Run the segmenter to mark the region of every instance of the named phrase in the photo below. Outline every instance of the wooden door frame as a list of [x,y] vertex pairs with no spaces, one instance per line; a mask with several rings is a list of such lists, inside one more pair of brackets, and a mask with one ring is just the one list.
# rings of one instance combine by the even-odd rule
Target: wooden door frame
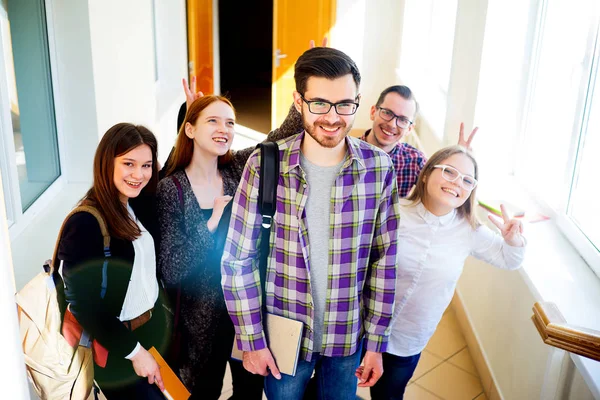
[[186,0],[187,6],[187,28],[188,50],[188,79],[195,75],[197,80],[197,90],[202,91],[207,94],[214,93],[215,84],[214,79],[215,74],[214,65],[214,45],[213,26],[215,22],[213,19],[213,0]]
[[[277,78],[277,73],[275,63],[275,53],[277,49],[278,39],[277,18],[278,0],[273,0],[273,19],[272,28],[273,32],[272,51],[271,58],[272,56],[272,84],[271,107],[271,129],[275,129],[278,128],[277,119],[277,109],[276,105],[277,101],[277,93],[275,85]],[[330,16],[331,14],[330,26],[334,28],[337,18],[337,0],[330,0]],[[328,47],[332,47],[331,34],[331,30],[327,32],[328,42]],[[316,45],[320,45],[322,38],[314,38]]]

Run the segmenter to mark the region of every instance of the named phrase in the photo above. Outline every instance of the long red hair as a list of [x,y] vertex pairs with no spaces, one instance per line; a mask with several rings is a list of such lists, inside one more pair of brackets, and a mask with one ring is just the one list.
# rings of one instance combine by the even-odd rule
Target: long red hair
[[[231,107],[235,115],[235,109],[229,99],[221,96],[213,95],[208,95],[200,98],[193,102],[187,112],[179,131],[177,140],[173,152],[172,159],[169,163],[165,176],[169,176],[178,170],[182,170],[188,166],[192,160],[194,148],[194,141],[185,134],[185,127],[187,123],[195,125],[202,111],[214,102],[221,101]],[[221,166],[229,164],[233,157],[231,150],[228,150],[226,154],[218,157],[218,165]]]

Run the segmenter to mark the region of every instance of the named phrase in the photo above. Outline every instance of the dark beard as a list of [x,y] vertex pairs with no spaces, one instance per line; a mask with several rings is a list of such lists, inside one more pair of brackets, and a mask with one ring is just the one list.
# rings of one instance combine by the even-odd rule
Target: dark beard
[[[334,148],[347,136],[351,129],[353,124],[352,123],[348,126],[342,122],[331,125],[319,124],[309,125],[306,121],[304,117],[304,110],[302,110],[303,123],[305,131],[320,145],[325,148]],[[332,137],[319,137],[315,134],[316,126],[320,125],[330,128],[331,127],[335,128],[340,127],[344,131],[340,136]]]

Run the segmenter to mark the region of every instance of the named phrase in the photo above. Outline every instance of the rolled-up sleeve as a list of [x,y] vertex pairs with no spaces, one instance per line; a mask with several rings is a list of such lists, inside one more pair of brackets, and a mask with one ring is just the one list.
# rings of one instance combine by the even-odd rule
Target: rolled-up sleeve
[[260,162],[259,152],[255,151],[251,156],[243,171],[242,178],[233,200],[232,211],[228,233],[221,264],[222,274],[222,284],[227,308],[235,329],[238,346],[241,350],[248,351],[259,350],[266,347],[266,342],[263,330],[261,310],[261,288],[258,265],[258,253],[261,228],[261,220],[258,209],[259,166]]

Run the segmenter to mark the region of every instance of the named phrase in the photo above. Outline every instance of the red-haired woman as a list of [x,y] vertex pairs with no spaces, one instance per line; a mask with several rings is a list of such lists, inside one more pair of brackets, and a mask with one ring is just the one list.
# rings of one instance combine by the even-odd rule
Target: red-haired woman
[[[235,152],[230,150],[235,133],[235,111],[229,100],[220,96],[198,96],[186,89],[188,99],[187,112],[181,126],[175,147],[166,166],[166,177],[159,183],[157,196],[161,236],[161,245],[158,262],[161,277],[168,286],[181,285],[180,320],[183,326],[181,378],[192,393],[192,398],[219,399],[227,362],[230,358],[234,336],[234,328],[226,308],[221,283],[220,263],[229,222],[230,215],[223,215],[223,211],[237,188],[246,162],[254,149],[250,148]],[[233,381],[233,398],[261,399],[264,377],[247,372],[238,361],[230,361]],[[288,124],[270,134],[267,140],[274,140],[295,133],[284,129]]]
[[153,197],[157,184],[157,140],[147,128],[126,123],[121,123],[110,128],[102,138],[96,151],[93,167],[93,184],[79,204],[96,208],[105,220],[110,237],[110,254],[106,255],[100,226],[95,217],[85,211],[72,215],[66,223],[60,241],[58,258],[62,263],[62,272],[65,283],[65,298],[71,312],[86,331],[109,351],[105,367],[95,365],[95,379],[108,399],[162,399],[163,383],[157,362],[147,350],[154,345],[159,351],[164,350],[168,337],[166,320],[160,304],[158,283],[156,277],[156,261],[154,237],[158,237]]

